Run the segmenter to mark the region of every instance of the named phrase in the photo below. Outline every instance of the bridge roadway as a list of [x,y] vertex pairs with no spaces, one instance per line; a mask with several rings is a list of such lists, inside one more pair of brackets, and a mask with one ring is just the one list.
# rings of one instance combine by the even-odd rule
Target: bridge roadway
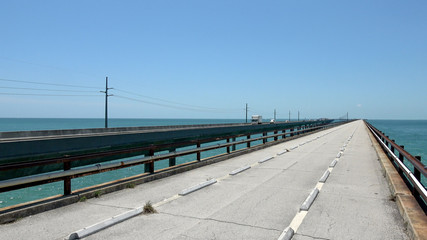
[[[63,239],[68,237],[71,233],[127,211],[143,206],[147,201],[151,201],[158,213],[137,216],[86,237],[86,239],[278,239],[284,229],[290,226],[295,232],[293,239],[301,240],[316,239],[408,239],[403,221],[395,202],[391,200],[391,194],[366,128],[362,121],[356,121],[221,162],[117,192],[25,218],[13,223],[0,226],[0,239]],[[178,194],[185,189],[211,179],[216,179],[217,183],[183,196]],[[308,211],[300,211],[300,207],[316,186],[320,191]],[[324,185],[318,182],[328,168],[331,172]],[[229,175],[230,172],[244,166],[252,167],[235,175]],[[339,160],[333,168],[329,165],[335,160]],[[257,161],[275,157],[262,163]],[[342,155],[337,158],[340,151]]]

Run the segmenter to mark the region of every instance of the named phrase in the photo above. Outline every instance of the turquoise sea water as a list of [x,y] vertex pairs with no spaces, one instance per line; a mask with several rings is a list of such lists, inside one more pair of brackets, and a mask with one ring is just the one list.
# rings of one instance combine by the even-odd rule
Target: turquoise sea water
[[[391,139],[395,139],[399,145],[405,145],[405,149],[413,155],[417,155],[422,156],[423,163],[426,164],[427,158],[427,120],[417,121],[387,120],[369,120],[375,127],[389,135]],[[0,118],[0,132],[13,131],[45,130],[62,129],[104,128],[104,119],[26,119]],[[0,208],[47,197],[62,194],[63,192],[63,182],[57,182],[8,192],[4,193],[0,193]],[[109,119],[109,127],[150,126],[179,125],[208,124],[229,123],[244,123],[245,119]],[[72,188],[74,190],[114,180],[139,174],[144,172],[144,166],[140,165],[94,175],[72,179]],[[195,154],[176,158],[176,163],[179,164],[195,160],[196,158]],[[226,149],[219,149],[201,153],[203,158],[223,153]],[[168,160],[164,160],[155,163],[155,169],[160,169],[168,166]],[[222,143],[222,141],[207,143],[204,146],[213,144]],[[237,149],[244,148],[246,144],[237,145]],[[180,150],[188,149],[193,147],[187,147]]]
[[378,129],[386,134],[390,139],[394,139],[398,145],[404,145],[405,150],[414,156],[421,156],[422,162],[427,166],[427,120],[368,120],[372,125]]

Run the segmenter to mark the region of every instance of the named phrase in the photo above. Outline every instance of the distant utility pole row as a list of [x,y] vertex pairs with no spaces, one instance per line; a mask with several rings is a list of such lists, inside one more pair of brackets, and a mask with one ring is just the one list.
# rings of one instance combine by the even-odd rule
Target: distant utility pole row
[[[248,103],[246,103],[245,107],[246,119],[246,123],[248,123]],[[276,117],[276,109],[274,109],[274,120],[275,122],[277,118]],[[291,112],[289,109],[289,119],[287,120],[291,121]],[[300,111],[298,111],[298,121],[300,121]]]

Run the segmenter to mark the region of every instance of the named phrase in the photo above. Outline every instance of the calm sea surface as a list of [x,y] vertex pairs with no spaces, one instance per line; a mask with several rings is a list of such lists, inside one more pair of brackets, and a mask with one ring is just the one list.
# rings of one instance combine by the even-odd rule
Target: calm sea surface
[[[424,164],[426,164],[427,158],[427,120],[416,121],[390,120],[369,120],[375,127],[389,135],[391,139],[395,139],[399,145],[404,145],[406,150],[412,154],[421,156]],[[17,118],[0,118],[0,132],[13,131],[47,130],[64,129],[104,128],[104,119],[39,119]],[[0,193],[0,208],[47,197],[62,194],[63,192],[63,182],[57,182],[8,192],[4,193]],[[174,125],[210,124],[227,123],[242,123],[246,120],[238,119],[109,119],[109,127],[155,126]],[[142,173],[144,172],[144,166],[142,165],[79,178],[72,179],[72,186],[73,190],[82,188]],[[177,164],[192,161],[197,157],[192,155],[176,158]],[[225,150],[220,149],[202,153],[202,158],[218,154],[224,153]],[[168,160],[164,160],[155,163],[155,169],[160,169],[168,166]],[[203,146],[219,143],[221,142],[209,143]],[[236,148],[244,148],[244,144]]]

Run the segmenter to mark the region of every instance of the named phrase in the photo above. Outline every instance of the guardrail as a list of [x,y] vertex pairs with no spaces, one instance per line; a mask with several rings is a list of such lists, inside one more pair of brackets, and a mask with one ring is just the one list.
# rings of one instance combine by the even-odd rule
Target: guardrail
[[[169,153],[154,155],[155,151],[159,149],[175,149],[181,146],[188,146],[189,142],[177,143],[158,146],[153,146],[111,151],[107,152],[86,154],[77,156],[68,156],[49,159],[32,162],[6,164],[0,166],[0,171],[8,171],[14,169],[21,169],[30,167],[47,165],[52,164],[63,164],[63,171],[50,172],[0,181],[0,192],[4,192],[29,187],[53,182],[64,181],[64,195],[68,195],[72,194],[71,179],[85,176],[143,164],[145,165],[145,173],[150,174],[155,173],[154,164],[157,161],[169,159],[169,167],[177,167],[175,159],[178,157],[192,154],[196,154],[196,161],[202,161],[201,153],[211,150],[225,148],[227,154],[236,151],[236,145],[242,144],[246,144],[246,149],[253,147],[250,143],[263,140],[259,145],[270,143],[268,140],[273,138],[273,142],[297,135],[318,130],[322,128],[333,126],[333,124],[310,127],[298,128],[293,127],[285,129],[271,131],[272,134],[268,135],[269,132],[256,132],[245,135],[234,135],[211,139],[198,140],[192,143],[196,146],[194,149],[175,151],[170,151]],[[100,163],[93,165],[75,168],[71,168],[71,162],[109,156],[121,156],[128,153],[145,151],[149,152],[148,156],[135,159],[125,159],[121,161]],[[220,141],[226,140],[226,143],[220,143],[209,146],[200,146],[204,143]],[[236,138],[246,136],[246,139],[236,140]],[[262,133],[262,136],[252,138],[252,135],[258,135]]]
[[[421,161],[421,157],[414,157],[404,149],[404,147],[397,144],[387,136],[372,125],[365,121],[366,124],[390,159],[395,167],[396,167],[399,173],[410,189],[411,189],[412,193],[417,200],[426,212],[427,206],[427,192],[426,188],[422,183],[421,176],[427,177],[426,167]],[[404,160],[411,164],[414,170],[410,171],[408,167],[404,164]]]

